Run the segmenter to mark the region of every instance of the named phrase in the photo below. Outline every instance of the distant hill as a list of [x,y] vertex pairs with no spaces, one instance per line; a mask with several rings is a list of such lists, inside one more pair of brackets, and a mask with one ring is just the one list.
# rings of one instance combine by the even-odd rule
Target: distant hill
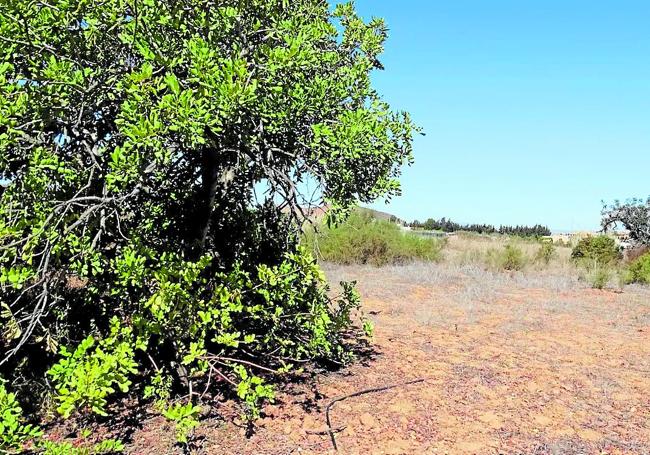
[[362,213],[367,213],[374,218],[380,220],[388,221],[395,220],[401,224],[405,221],[401,219],[392,214],[386,212],[380,211],[365,207],[358,207],[358,210]]
[[[405,221],[387,212],[380,211],[365,207],[357,207],[357,210],[361,213],[369,214],[373,218],[384,221],[390,221],[392,220],[401,224],[405,224]],[[302,213],[313,222],[323,220],[330,206],[324,205],[322,206],[306,207],[302,207]],[[285,213],[290,210],[286,207],[284,210]],[[299,213],[299,219],[301,216]]]

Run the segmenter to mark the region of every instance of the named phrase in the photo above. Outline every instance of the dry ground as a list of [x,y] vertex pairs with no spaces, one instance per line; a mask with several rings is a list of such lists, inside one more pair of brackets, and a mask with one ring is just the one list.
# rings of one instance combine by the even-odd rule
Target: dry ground
[[[254,436],[246,439],[237,424],[236,411],[220,406],[221,418],[208,418],[198,430],[197,454],[252,454],[329,453],[333,447],[327,435],[313,434],[326,430],[324,408],[333,398],[367,388],[426,378],[424,382],[352,398],[336,404],[332,410],[332,426],[346,428],[336,436],[342,454],[650,454],[650,289],[627,286],[623,292],[590,290],[567,270],[500,273],[449,259],[442,264],[420,264],[398,267],[326,266],[330,280],[357,279],[364,299],[364,307],[375,323],[374,355],[341,372],[317,375],[312,380],[290,386],[275,405],[268,406]],[[173,447],[173,429],[160,418],[153,418],[135,435],[131,453],[153,454],[178,453]]]

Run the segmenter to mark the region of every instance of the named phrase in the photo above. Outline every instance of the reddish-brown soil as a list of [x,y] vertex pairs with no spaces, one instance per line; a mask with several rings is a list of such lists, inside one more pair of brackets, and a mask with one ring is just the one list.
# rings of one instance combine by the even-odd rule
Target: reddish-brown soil
[[[333,280],[357,278],[364,298],[364,307],[375,323],[374,354],[340,372],[322,374],[279,393],[277,403],[267,406],[254,434],[248,438],[237,424],[236,411],[223,406],[215,411],[223,418],[207,418],[197,431],[195,453],[216,454],[312,454],[333,452],[328,434],[314,434],[326,430],[324,408],[334,398],[360,390],[424,378],[423,382],[347,399],[332,407],[332,426],[346,428],[335,436],[342,454],[650,454],[650,291],[640,288],[628,288],[622,293],[592,290],[566,277],[483,274],[480,270],[421,265],[402,268],[337,267],[327,271]],[[135,433],[129,452],[143,454],[180,453],[173,445],[173,428],[161,418],[153,418]]]

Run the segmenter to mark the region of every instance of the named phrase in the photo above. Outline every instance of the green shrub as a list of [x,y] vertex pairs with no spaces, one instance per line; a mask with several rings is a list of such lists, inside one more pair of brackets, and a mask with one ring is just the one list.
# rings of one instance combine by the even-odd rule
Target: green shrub
[[303,240],[309,250],[313,251],[319,257],[327,261],[343,264],[371,264],[377,266],[389,264],[400,264],[416,260],[435,261],[440,259],[444,241],[437,239],[422,237],[408,232],[404,232],[396,225],[387,221],[377,220],[367,213],[354,212],[345,222],[335,227],[329,228],[322,226],[315,230],[311,230],[306,233]]
[[90,410],[97,414],[106,416],[106,398],[118,389],[123,392],[127,392],[131,383],[128,376],[137,373],[137,364],[134,359],[134,347],[136,346],[131,328],[121,328],[119,320],[115,317],[111,322],[111,334],[105,339],[100,341],[97,346],[94,338],[90,335],[78,345],[74,352],[70,352],[67,348],[61,347],[60,354],[63,358],[47,372],[52,378],[54,387],[57,393],[56,399],[60,404],[57,410],[63,417],[68,417],[76,410]]
[[646,253],[633,261],[627,268],[628,272],[627,281],[645,284],[650,284],[650,253]]
[[49,441],[41,438],[43,434],[42,430],[37,426],[25,423],[22,409],[13,393],[9,393],[6,389],[4,381],[0,380],[0,454],[17,454],[26,452],[29,446],[31,453],[39,453],[43,455],[94,455],[118,453],[123,453],[124,447],[121,441],[112,439],[105,440],[88,446],[81,446],[64,441]]
[[42,455],[103,455],[123,453],[125,448],[123,443],[120,440],[108,439],[92,445],[85,446],[73,445],[72,443],[64,441],[63,442],[45,441],[41,444]]
[[197,427],[199,423],[198,418],[201,410],[201,406],[195,406],[190,402],[185,404],[177,403],[171,406],[163,412],[164,416],[175,423],[176,431],[176,439],[179,444],[187,444],[192,431]]
[[[334,301],[328,297],[329,288],[323,273],[310,255],[300,249],[295,253],[287,254],[283,262],[275,266],[259,265],[254,274],[236,266],[232,272],[219,274],[215,277],[218,287],[200,292],[196,288],[203,283],[201,275],[208,262],[188,263],[173,255],[166,254],[159,258],[159,265],[149,271],[145,265],[139,273],[152,278],[152,295],[142,302],[133,327],[122,327],[117,318],[112,318],[110,335],[98,341],[91,337],[85,339],[72,351],[62,347],[62,359],[49,370],[60,404],[59,411],[65,418],[77,411],[87,409],[104,416],[108,397],[118,392],[127,392],[131,383],[129,377],[137,372],[146,371],[149,354],[166,368],[153,373],[147,396],[168,397],[174,362],[179,366],[175,369],[186,377],[204,377],[214,369],[236,386],[236,393],[245,406],[246,416],[252,419],[259,417],[259,404],[273,398],[273,389],[259,373],[281,375],[292,369],[292,364],[311,359],[327,359],[341,363],[351,361],[351,354],[345,345],[345,337],[352,324],[352,312],[359,310],[360,300],[353,283],[342,283],[344,293]],[[178,357],[166,358],[172,345]],[[245,349],[247,360],[239,360],[240,351]],[[251,359],[259,359],[263,365],[252,363]],[[273,357],[265,357],[265,352],[273,352]],[[137,355],[138,350],[146,352],[146,356]]]
[[617,286],[620,291],[624,289],[626,285],[631,283],[633,281],[631,272],[626,268],[620,268],[617,272],[615,277]]
[[611,279],[613,274],[613,270],[608,265],[595,262],[587,269],[586,279],[592,288],[597,289],[603,289],[607,286]]
[[620,260],[622,256],[620,248],[616,245],[616,241],[612,238],[604,235],[588,237],[580,239],[574,248],[571,257],[578,262],[590,261],[594,261],[600,264],[611,264]]
[[557,254],[556,249],[553,243],[542,243],[539,249],[536,253],[535,257],[535,261],[548,265],[555,256],[556,258]]
[[41,436],[42,432],[38,427],[25,423],[22,409],[18,403],[14,394],[10,393],[6,390],[4,381],[0,380],[0,453],[4,454],[17,453],[22,452],[23,445],[33,439]]
[[514,244],[507,244],[503,249],[499,250],[492,249],[488,251],[487,255],[488,261],[491,265],[493,267],[499,270],[514,271],[519,271],[523,269],[527,263],[527,259],[522,249]]

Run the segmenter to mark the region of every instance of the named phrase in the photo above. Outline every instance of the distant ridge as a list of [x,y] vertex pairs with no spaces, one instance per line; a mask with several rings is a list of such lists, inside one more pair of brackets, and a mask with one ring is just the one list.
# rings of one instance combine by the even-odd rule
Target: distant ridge
[[358,207],[358,211],[362,213],[367,213],[374,218],[379,220],[390,221],[392,220],[401,224],[403,224],[405,221],[394,215],[389,213],[365,207]]
[[[319,206],[307,206],[301,207],[301,213],[296,213],[300,217],[303,215],[313,221],[318,221],[324,218],[330,208],[329,204]],[[361,213],[366,214],[378,220],[397,222],[404,225],[405,221],[390,213],[372,209],[365,207],[356,207],[356,210]],[[283,212],[287,213],[291,210],[287,207],[284,207]]]

